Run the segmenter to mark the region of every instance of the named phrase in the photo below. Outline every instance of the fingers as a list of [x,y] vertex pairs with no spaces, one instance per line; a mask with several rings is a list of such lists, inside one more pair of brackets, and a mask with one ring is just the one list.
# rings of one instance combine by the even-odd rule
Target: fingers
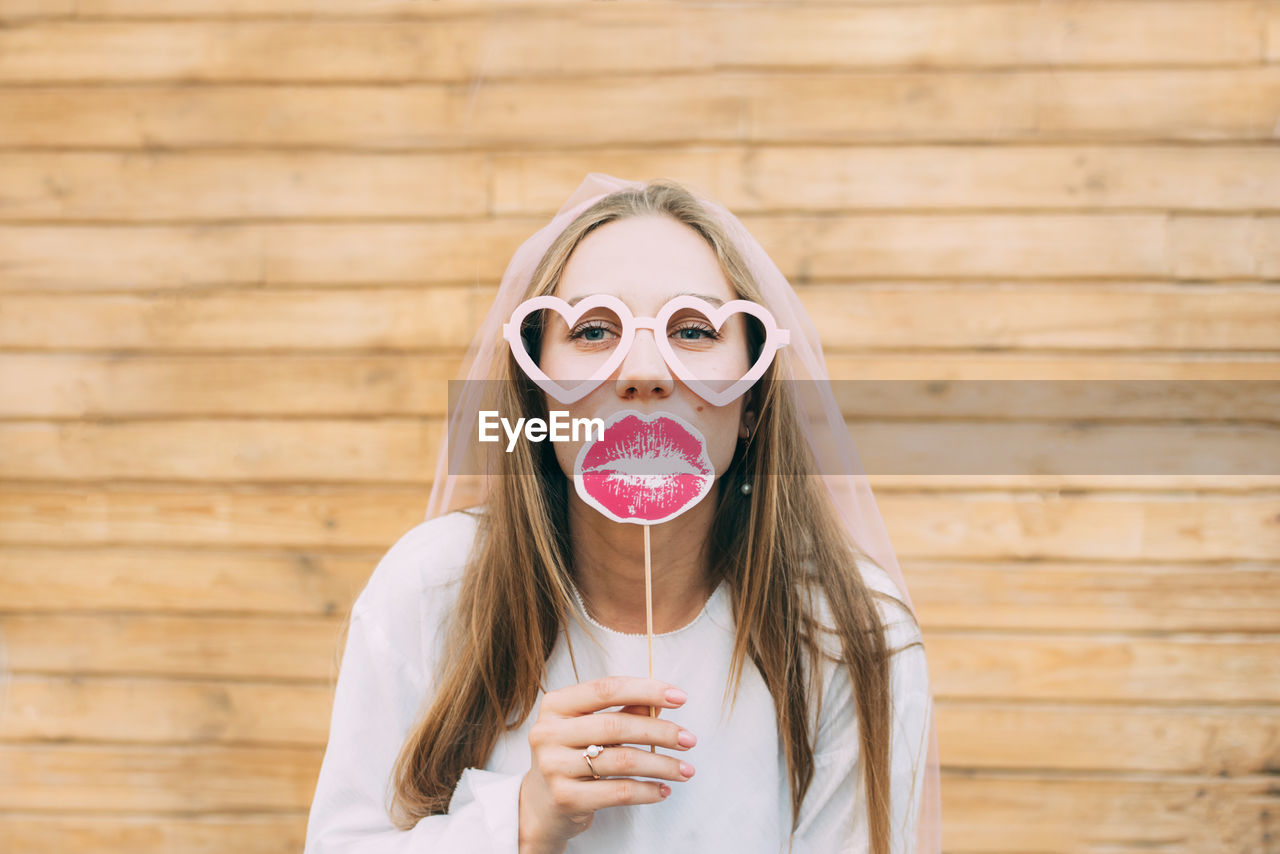
[[664,800],[671,791],[671,787],[664,783],[635,780],[627,778],[589,780],[585,782],[568,779],[559,780],[553,793],[557,803],[571,804],[576,808],[594,811],[605,807],[625,805],[655,803]]
[[[677,708],[687,702],[684,692],[665,682],[639,677],[609,676],[543,694],[538,717],[530,730],[531,771],[542,784],[537,798],[551,819],[567,827],[580,826],[582,818],[603,807],[660,802],[672,793],[669,785],[651,780],[633,779],[629,775],[684,782],[693,777],[693,766],[679,757],[623,746],[633,744],[684,751],[696,745],[696,737],[673,721],[658,718],[658,710]],[[609,745],[596,757],[591,758],[597,780],[582,753],[591,744]],[[613,707],[621,711],[604,712]]]
[[[541,716],[552,715],[563,718],[585,715],[615,706],[652,706],[660,708],[675,708],[684,703],[683,692],[668,683],[641,677],[611,676],[581,683],[548,693],[542,699]],[[666,695],[668,691],[677,692],[672,694],[673,700]]]
[[635,748],[619,746],[607,746],[588,764],[581,751],[571,751],[560,754],[556,757],[557,770],[566,777],[592,781],[592,770],[602,778],[623,776],[655,778],[683,782],[691,778],[696,770],[693,764],[682,758],[653,753]]
[[554,732],[553,739],[558,743],[582,749],[591,744],[628,744],[651,745],[682,751],[687,750],[696,744],[696,736],[673,721],[615,712],[602,712],[552,724]]

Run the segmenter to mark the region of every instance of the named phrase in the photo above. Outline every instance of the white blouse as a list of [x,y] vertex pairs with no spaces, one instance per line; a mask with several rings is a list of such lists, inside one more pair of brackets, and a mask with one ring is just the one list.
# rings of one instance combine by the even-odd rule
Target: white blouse
[[[419,524],[404,535],[381,560],[354,605],[334,699],[329,738],[309,816],[304,854],[518,854],[518,790],[531,762],[528,736],[538,705],[517,731],[503,733],[483,768],[466,768],[454,790],[447,814],[422,818],[410,831],[397,830],[389,820],[391,768],[408,731],[433,696],[432,671],[443,644],[445,618],[454,602],[478,522],[470,513],[457,512]],[[658,750],[687,759],[697,769],[690,781],[667,781],[673,791],[663,802],[598,809],[590,828],[567,842],[567,854],[675,851],[787,854],[791,819],[789,776],[772,697],[748,655],[733,713],[725,696],[734,641],[734,624],[727,586],[722,582],[691,624],[653,638],[654,676],[686,691],[686,704],[659,713],[695,733],[698,743],[688,751]],[[814,777],[804,800],[792,854],[835,854],[870,850],[854,701],[844,665],[823,661],[824,694],[820,715],[810,702],[810,733],[817,727]],[[924,648],[915,645],[891,656],[891,852],[914,852],[932,705]],[[647,636],[616,632],[592,620],[578,599],[578,609],[590,633],[571,618],[567,628],[579,672],[575,678],[563,631],[548,662],[547,680],[552,690],[607,675],[648,676]],[[891,651],[921,639],[904,608],[878,601]],[[870,587],[898,596],[886,573],[870,564],[858,565]]]

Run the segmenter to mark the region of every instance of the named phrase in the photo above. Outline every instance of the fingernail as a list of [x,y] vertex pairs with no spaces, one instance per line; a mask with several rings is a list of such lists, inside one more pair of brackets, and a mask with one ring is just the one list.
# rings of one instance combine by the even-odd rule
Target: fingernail
[[682,775],[688,778],[693,776],[695,772],[694,766],[686,762],[681,762],[679,766]]
[[665,798],[671,794],[671,788],[665,784],[660,784],[660,796]]
[[681,730],[678,735],[678,743],[685,747],[693,747],[696,743],[696,737],[690,732],[686,730]]
[[665,697],[669,702],[677,704],[684,703],[687,699],[686,693],[679,689],[675,688],[670,688],[665,693]]

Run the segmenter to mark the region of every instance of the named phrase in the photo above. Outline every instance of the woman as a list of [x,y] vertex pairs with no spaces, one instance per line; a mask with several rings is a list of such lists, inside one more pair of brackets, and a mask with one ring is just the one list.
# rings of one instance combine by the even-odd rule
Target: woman
[[[389,550],[353,607],[326,752],[308,825],[307,852],[811,851],[937,854],[940,849],[936,736],[923,645],[900,571],[828,385],[818,338],[787,281],[732,213],[672,182],[636,183],[592,172],[554,219],[516,251],[488,318],[467,356],[469,381],[451,412],[449,452],[442,451],[427,518]],[[567,399],[572,417],[605,417],[621,410],[674,415],[700,431],[716,478],[709,495],[652,528],[652,638],[646,612],[644,542],[635,528],[597,512],[573,486],[580,441],[476,445],[479,412],[543,418]],[[762,310],[721,317],[668,308],[681,293],[712,307],[743,299]],[[768,360],[760,377],[727,403],[714,390]],[[774,353],[766,327],[785,329],[791,342]],[[539,296],[558,297],[555,310],[526,308]]]

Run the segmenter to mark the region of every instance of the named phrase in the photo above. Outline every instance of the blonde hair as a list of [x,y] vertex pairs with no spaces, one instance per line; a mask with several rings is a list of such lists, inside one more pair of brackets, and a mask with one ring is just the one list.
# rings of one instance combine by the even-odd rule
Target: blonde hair
[[[773,698],[791,780],[793,831],[815,771],[808,712],[811,698],[821,706],[819,655],[847,666],[855,699],[860,742],[872,854],[889,854],[890,655],[874,598],[900,601],[867,587],[854,561],[871,561],[849,538],[815,472],[794,403],[776,379],[784,349],[751,392],[758,418],[755,428],[717,484],[715,514],[703,554],[712,585],[726,580],[737,629],[730,673],[735,703],[746,656],[750,657]],[[434,696],[407,736],[393,770],[392,821],[407,831],[422,817],[445,813],[463,769],[485,765],[503,731],[518,729],[533,711],[549,657],[572,610],[572,555],[568,540],[568,482],[547,443],[520,443],[512,454],[501,454],[499,477],[493,477],[437,667]],[[724,231],[685,187],[664,179],[607,196],[582,213],[552,243],[532,275],[526,297],[553,293],[575,247],[596,227],[628,216],[667,215],[697,231],[714,251],[738,298],[764,302],[746,264]],[[526,416],[545,415],[545,399],[509,356],[504,362],[498,409]],[[824,593],[834,626],[825,626],[815,617],[814,588]],[[749,497],[730,487],[746,479],[754,486]],[[832,654],[832,639],[839,639],[840,653]]]

